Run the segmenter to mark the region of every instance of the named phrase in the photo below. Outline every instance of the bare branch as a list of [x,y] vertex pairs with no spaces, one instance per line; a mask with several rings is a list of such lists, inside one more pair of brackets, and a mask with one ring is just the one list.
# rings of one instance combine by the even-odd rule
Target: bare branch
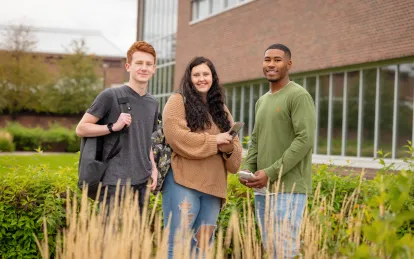
[[12,25],[3,30],[3,35],[1,43],[0,41],[0,46],[5,49],[15,54],[30,52],[34,50],[36,46],[37,42],[35,37],[32,32],[32,27],[20,24],[18,25]]

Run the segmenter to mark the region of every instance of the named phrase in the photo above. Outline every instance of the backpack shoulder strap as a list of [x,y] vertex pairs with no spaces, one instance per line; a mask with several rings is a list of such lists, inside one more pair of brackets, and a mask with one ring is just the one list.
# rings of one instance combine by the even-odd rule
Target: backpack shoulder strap
[[[117,99],[118,104],[122,113],[130,113],[131,109],[130,103],[125,91],[124,86],[119,87],[111,88]],[[118,134],[118,137],[107,157],[104,161],[108,161],[114,157],[119,153],[122,148],[122,145],[121,134],[126,131],[126,127],[124,129],[117,133],[115,134]]]
[[123,88],[127,86],[123,86],[119,87],[111,88],[113,92],[114,92],[117,99],[118,104],[122,113],[130,113],[131,109],[131,107],[129,101],[129,97],[128,99],[125,89]]

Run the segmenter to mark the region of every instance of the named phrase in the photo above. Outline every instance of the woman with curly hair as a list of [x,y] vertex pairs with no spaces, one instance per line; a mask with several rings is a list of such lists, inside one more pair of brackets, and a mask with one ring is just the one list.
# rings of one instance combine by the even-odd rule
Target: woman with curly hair
[[164,216],[164,223],[166,227],[170,217],[169,258],[172,258],[173,252],[174,235],[180,227],[193,230],[192,247],[198,252],[206,249],[200,241],[203,234],[212,242],[220,209],[226,198],[227,190],[227,172],[236,173],[239,168],[241,161],[242,148],[238,136],[233,139],[229,132],[230,128],[234,124],[233,119],[227,107],[224,103],[225,99],[215,67],[209,59],[202,57],[196,57],[188,64],[181,82],[179,91],[170,97],[164,109],[163,116],[163,128],[166,140],[172,149],[171,168],[166,177],[164,184],[162,205]]

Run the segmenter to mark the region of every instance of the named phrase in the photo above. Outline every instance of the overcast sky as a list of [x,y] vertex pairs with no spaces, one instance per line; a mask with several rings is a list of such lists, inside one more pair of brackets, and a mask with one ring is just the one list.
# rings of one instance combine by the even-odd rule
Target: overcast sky
[[137,5],[137,0],[0,0],[0,25],[19,24],[23,23],[35,27],[99,30],[109,40],[117,46],[125,53],[129,47],[136,39]]

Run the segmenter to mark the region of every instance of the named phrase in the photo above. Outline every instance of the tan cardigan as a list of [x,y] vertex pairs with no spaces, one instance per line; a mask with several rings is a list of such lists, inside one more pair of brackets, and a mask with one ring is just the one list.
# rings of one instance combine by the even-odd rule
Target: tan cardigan
[[[171,163],[175,182],[186,187],[221,198],[225,199],[227,195],[227,172],[236,173],[239,169],[241,163],[242,149],[238,136],[233,140],[234,148],[233,152],[229,158],[219,152],[216,141],[216,135],[220,133],[218,126],[212,122],[211,128],[201,131],[191,132],[185,117],[185,109],[182,96],[179,94],[173,94],[167,102],[163,112],[163,128],[167,143],[173,148]],[[229,120],[233,125],[233,118],[225,105],[225,110],[228,114]]]

